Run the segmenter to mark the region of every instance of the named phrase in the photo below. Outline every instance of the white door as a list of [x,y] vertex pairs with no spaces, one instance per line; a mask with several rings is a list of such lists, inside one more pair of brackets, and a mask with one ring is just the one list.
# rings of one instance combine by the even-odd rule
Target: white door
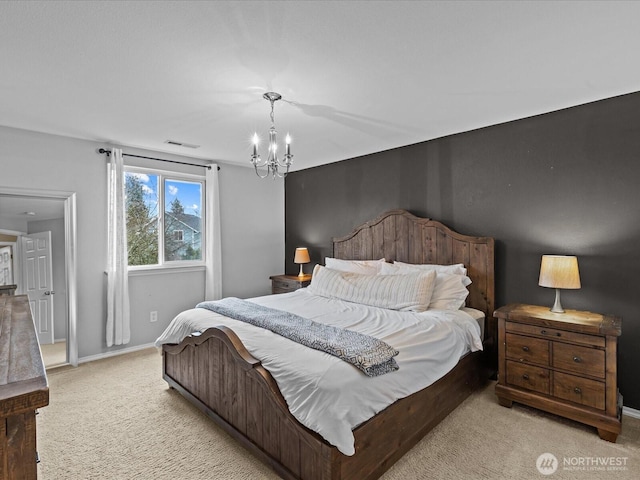
[[24,293],[28,295],[31,308],[40,344],[53,344],[55,338],[53,328],[53,296],[51,238],[51,232],[42,232],[34,234],[26,235],[21,237],[23,257],[23,271]]

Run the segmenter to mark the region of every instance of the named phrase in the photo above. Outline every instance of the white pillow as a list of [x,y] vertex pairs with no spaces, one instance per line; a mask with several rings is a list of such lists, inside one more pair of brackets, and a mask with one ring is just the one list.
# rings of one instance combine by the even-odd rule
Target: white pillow
[[317,265],[314,269],[312,279],[307,291],[316,295],[344,300],[351,302],[394,310],[422,312],[428,309],[435,283],[436,272],[416,272],[412,274],[398,275],[375,275],[344,272]]
[[372,275],[378,274],[382,265],[387,262],[384,258],[377,260],[345,260],[327,257],[325,259],[325,266],[332,269],[347,272]]
[[379,274],[382,275],[397,275],[415,273],[421,270],[416,269],[403,268],[399,265],[397,265],[385,262],[382,266],[381,264]]
[[438,273],[436,279],[434,291],[428,309],[457,310],[465,306],[466,297],[470,294],[466,287],[472,282],[467,276],[450,274]]
[[[456,310],[464,307],[466,299],[469,293],[466,287],[472,283],[470,279],[466,275],[438,272],[436,278],[434,290],[429,305],[429,309],[435,309]],[[397,275],[410,274],[422,271],[437,271],[437,269],[432,269],[424,268],[426,265],[416,265],[397,262],[393,264],[388,263],[382,266],[380,273],[382,275]],[[460,271],[460,264],[452,266],[454,271]],[[441,267],[436,264],[435,267]]]
[[414,268],[418,268],[426,270],[434,270],[439,273],[454,274],[463,275],[467,275],[467,270],[462,263],[451,265],[422,264],[411,264],[395,261],[394,260],[394,265],[411,267]]

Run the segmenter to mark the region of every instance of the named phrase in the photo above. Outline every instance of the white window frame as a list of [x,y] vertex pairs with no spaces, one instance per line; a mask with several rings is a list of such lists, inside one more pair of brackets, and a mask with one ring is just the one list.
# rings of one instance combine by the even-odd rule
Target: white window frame
[[[158,243],[158,264],[148,265],[144,265],[128,266],[128,271],[130,275],[141,275],[159,273],[166,270],[179,271],[185,271],[204,270],[206,265],[205,251],[207,214],[206,209],[206,177],[203,175],[197,175],[143,167],[125,166],[124,173],[141,173],[158,176],[158,230],[159,234]],[[164,220],[165,200],[164,189],[165,180],[182,181],[201,184],[201,260],[184,260],[164,261]]]

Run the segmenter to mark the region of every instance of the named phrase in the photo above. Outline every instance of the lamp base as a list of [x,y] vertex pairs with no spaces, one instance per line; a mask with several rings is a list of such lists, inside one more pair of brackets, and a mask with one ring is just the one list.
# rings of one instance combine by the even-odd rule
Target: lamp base
[[556,313],[564,313],[565,311],[562,306],[561,304],[560,295],[560,289],[556,289],[556,293],[555,300],[554,304],[550,310],[551,312]]
[[298,276],[299,277],[304,277],[305,275],[303,271],[303,264],[300,264],[300,270]]

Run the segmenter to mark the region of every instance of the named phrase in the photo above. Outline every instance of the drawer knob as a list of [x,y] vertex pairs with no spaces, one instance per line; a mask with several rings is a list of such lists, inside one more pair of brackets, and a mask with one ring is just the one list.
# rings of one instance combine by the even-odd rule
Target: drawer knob
[[579,387],[575,387],[574,390],[575,393],[577,394],[581,394],[582,392],[580,388]]
[[573,359],[573,361],[577,363],[581,363],[582,359],[578,356],[574,356]]
[[529,375],[527,374],[523,374],[522,377],[525,380],[529,380]]
[[531,349],[527,346],[523,346],[522,349],[525,352],[529,352],[530,350]]

